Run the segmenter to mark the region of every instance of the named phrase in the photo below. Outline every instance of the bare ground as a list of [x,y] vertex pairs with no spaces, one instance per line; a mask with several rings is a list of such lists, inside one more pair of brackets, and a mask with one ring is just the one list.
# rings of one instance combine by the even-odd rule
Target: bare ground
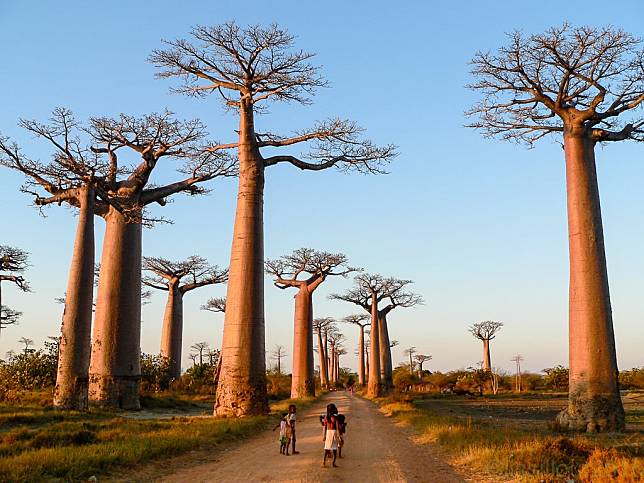
[[[286,457],[279,454],[277,433],[266,431],[247,441],[220,452],[207,453],[199,451],[161,463],[156,463],[136,472],[116,479],[120,481],[155,481],[196,483],[201,482],[377,482],[435,482],[446,483],[467,481],[464,477],[448,464],[438,448],[432,445],[419,446],[413,443],[407,430],[396,425],[379,412],[374,404],[357,396],[341,392],[330,394],[302,414],[298,414],[297,437],[297,448],[301,454]],[[334,402],[346,417],[348,425],[343,459],[337,461],[339,468],[321,467],[323,453],[322,432],[318,416],[324,413],[326,404]]]

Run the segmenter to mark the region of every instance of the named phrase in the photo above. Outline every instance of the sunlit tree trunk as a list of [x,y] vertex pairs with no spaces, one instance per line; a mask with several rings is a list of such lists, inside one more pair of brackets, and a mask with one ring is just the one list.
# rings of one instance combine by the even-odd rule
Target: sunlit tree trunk
[[393,386],[393,371],[391,353],[390,341],[388,333],[388,328],[385,311],[381,310],[378,315],[379,319],[378,324],[380,339],[380,367],[382,382],[385,390],[390,390]]
[[485,371],[491,371],[491,366],[490,345],[490,340],[488,339],[483,339],[483,367]]
[[265,377],[264,298],[263,209],[264,165],[256,144],[253,122],[252,106],[248,100],[241,100],[238,156],[239,160],[239,187],[231,253],[222,348],[222,366],[216,394],[215,415],[241,415],[267,413],[269,411]]
[[564,137],[566,164],[570,267],[569,308],[569,356],[570,360],[569,405],[558,417],[559,424],[572,430],[598,431],[624,430],[624,412],[618,388],[618,374],[604,245],[599,193],[597,183],[593,141],[569,128]]
[[359,365],[358,378],[360,386],[364,386],[365,382],[365,358],[364,335],[364,326],[360,325],[359,342]]
[[378,303],[376,294],[372,294],[371,325],[370,366],[368,384],[368,396],[373,397],[379,397],[382,392],[380,361],[380,334],[377,304]]
[[326,356],[324,350],[322,335],[321,336],[321,330],[317,332],[318,345],[318,349],[320,364],[320,383],[323,388],[328,388],[328,373],[327,369]]
[[183,327],[183,294],[179,287],[179,280],[168,284],[168,298],[164,315],[160,352],[162,356],[168,358],[169,362],[169,375],[173,378],[178,379],[181,375],[182,337]]
[[292,383],[291,388],[291,398],[298,398],[311,397],[315,396],[314,365],[313,332],[313,307],[312,294],[309,290],[306,284],[302,284],[295,298],[295,315],[293,357]]
[[142,228],[139,222],[128,222],[124,216],[111,206],[106,218],[106,228],[103,246],[96,310],[96,315],[91,354],[89,396],[90,402],[101,405],[139,410],[141,296],[141,272]]
[[94,191],[89,185],[79,189],[79,216],[65,300],[65,306],[60,341],[58,366],[53,405],[59,408],[85,410],[88,406],[88,388],[93,300],[95,245],[94,238]]

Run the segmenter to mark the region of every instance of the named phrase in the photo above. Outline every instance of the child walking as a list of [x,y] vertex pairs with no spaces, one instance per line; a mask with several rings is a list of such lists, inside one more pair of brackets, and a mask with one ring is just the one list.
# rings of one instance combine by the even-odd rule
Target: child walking
[[273,431],[279,428],[280,430],[279,436],[280,450],[280,454],[284,455],[289,456],[289,446],[291,434],[291,426],[287,420],[288,413],[283,413],[280,423],[276,425],[273,429]]
[[327,413],[321,422],[324,427],[324,457],[322,466],[325,467],[327,459],[333,455],[332,467],[337,467],[336,462],[339,438],[338,424],[337,415],[338,411],[334,404],[329,404],[327,407]]

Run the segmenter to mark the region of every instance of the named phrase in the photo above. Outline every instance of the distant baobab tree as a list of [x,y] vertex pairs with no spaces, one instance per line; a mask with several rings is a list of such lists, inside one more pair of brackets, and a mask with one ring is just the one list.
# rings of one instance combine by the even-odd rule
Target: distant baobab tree
[[515,389],[517,392],[521,392],[522,388],[521,379],[521,363],[524,359],[522,355],[521,354],[517,354],[510,360],[515,363],[516,368],[515,379]]
[[[294,48],[294,37],[276,25],[241,27],[233,22],[210,27],[199,26],[192,29],[192,40],[165,41],[166,48],[154,51],[149,60],[159,68],[158,78],[177,78],[184,82],[175,90],[193,96],[220,95],[227,109],[237,111],[239,118],[238,138],[230,143],[211,146],[213,152],[237,148],[240,175],[227,296],[229,308],[225,314],[222,375],[217,392],[215,413],[239,415],[268,412],[265,376],[265,362],[263,274],[264,262],[263,237],[263,193],[266,167],[289,164],[303,170],[317,171],[334,167],[342,171],[355,171],[367,173],[383,173],[383,166],[396,155],[394,145],[379,147],[361,137],[362,129],[352,121],[333,119],[317,123],[312,128],[300,130],[290,136],[282,136],[268,131],[256,132],[254,114],[263,110],[267,102],[293,102],[308,104],[315,89],[327,85],[319,73],[319,68],[309,62],[314,55]],[[312,148],[302,155],[276,153],[274,148],[293,147],[304,144]],[[272,152],[266,157],[262,154],[264,150]]]
[[414,360],[418,363],[419,369],[419,374],[422,378],[423,367],[423,364],[428,361],[432,359],[431,355],[420,354],[416,354],[414,358]]
[[317,318],[313,320],[313,329],[317,335],[319,362],[320,367],[319,370],[321,388],[329,388],[329,377],[328,356],[327,352],[328,346],[328,330],[334,325],[334,318],[325,317],[327,318]]
[[200,308],[207,311],[225,313],[226,302],[226,298],[209,298]]
[[361,386],[365,385],[366,380],[365,375],[365,327],[370,324],[368,314],[353,314],[345,317],[342,321],[359,326],[359,347],[358,352],[359,356],[359,360],[358,381]]
[[315,250],[308,248],[300,248],[289,255],[283,256],[278,259],[265,261],[266,273],[274,277],[274,285],[283,290],[294,286],[298,291],[295,297],[295,306],[291,398],[301,398],[315,396],[313,334],[313,293],[329,276],[344,276],[357,270],[347,265],[347,257],[342,254],[334,254]]
[[570,269],[569,311],[570,375],[569,405],[557,418],[560,427],[585,431],[620,431],[624,429],[624,412],[618,389],[618,373],[595,160],[595,148],[598,143],[628,140],[644,141],[644,117],[641,107],[644,102],[644,77],[642,40],[622,30],[613,28],[575,27],[565,24],[540,34],[526,36],[517,31],[509,35],[509,44],[494,53],[478,53],[472,61],[472,73],[476,79],[471,87],[482,94],[483,100],[468,113],[477,118],[470,126],[483,131],[485,135],[530,144],[552,133],[563,137],[566,167]]
[[481,321],[483,322],[476,323],[469,327],[469,329],[473,336],[483,342],[483,370],[487,371],[491,371],[490,341],[495,338],[497,333],[500,331],[504,324],[502,322],[490,321]]
[[155,289],[167,291],[168,295],[164,317],[162,330],[160,354],[169,360],[169,376],[178,379],[181,375],[181,361],[183,326],[183,298],[186,293],[201,287],[226,282],[228,274],[226,269],[221,269],[216,266],[211,266],[204,258],[197,256],[191,256],[185,260],[176,262],[159,257],[143,257],[143,270],[152,273],[142,278],[142,284]]
[[[371,330],[371,366],[368,391],[372,397],[380,394],[382,389],[389,390],[393,387],[393,370],[391,358],[391,348],[387,320],[388,313],[397,307],[411,307],[423,303],[422,298],[414,293],[408,292],[404,289],[413,281],[393,278],[386,278],[380,275],[360,274],[355,279],[356,283],[354,287],[343,294],[332,294],[329,298],[350,302],[363,308],[372,315]],[[388,298],[390,303],[379,309],[379,303]],[[375,374],[376,369],[380,375]],[[377,356],[378,360],[373,359]]]
[[18,340],[19,344],[24,344],[24,346],[23,353],[26,354],[30,351],[30,347],[34,345],[34,341],[31,339],[24,337],[23,337]]
[[281,359],[286,356],[286,353],[283,346],[277,344],[272,352],[272,358],[276,360],[277,364],[277,373],[281,375]]
[[210,349],[209,344],[206,342],[198,342],[189,347],[197,353],[199,360],[199,366],[203,365],[203,359],[204,353],[207,353]]
[[413,375],[415,366],[414,363],[414,356],[417,352],[417,351],[416,347],[412,346],[407,349],[404,350],[404,354],[408,356],[409,358],[409,367],[410,375]]
[[[7,326],[17,324],[22,312],[15,311],[2,304],[2,282],[10,282],[14,284],[21,290],[25,292],[31,291],[28,283],[21,274],[27,269],[29,253],[18,248],[5,245],[0,245],[0,316],[0,331]],[[0,136],[0,154],[2,151],[2,144],[3,140]],[[0,156],[0,164],[2,164],[2,159]]]
[[329,349],[327,353],[328,361],[328,365],[330,369],[329,377],[330,381],[335,386],[338,382],[338,375],[337,352],[345,338],[346,337],[333,326],[333,329],[327,331],[327,335],[329,344]]

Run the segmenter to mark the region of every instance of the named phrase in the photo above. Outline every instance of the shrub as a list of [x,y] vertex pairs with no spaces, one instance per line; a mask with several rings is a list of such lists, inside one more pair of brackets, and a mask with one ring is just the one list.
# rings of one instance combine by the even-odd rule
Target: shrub
[[169,373],[170,363],[169,359],[160,355],[156,355],[141,353],[141,392],[158,392],[162,390],[167,389],[171,381]]
[[568,390],[569,374],[569,369],[561,365],[558,365],[552,368],[547,368],[542,371],[546,374],[544,378],[544,387],[548,389],[564,390]]

